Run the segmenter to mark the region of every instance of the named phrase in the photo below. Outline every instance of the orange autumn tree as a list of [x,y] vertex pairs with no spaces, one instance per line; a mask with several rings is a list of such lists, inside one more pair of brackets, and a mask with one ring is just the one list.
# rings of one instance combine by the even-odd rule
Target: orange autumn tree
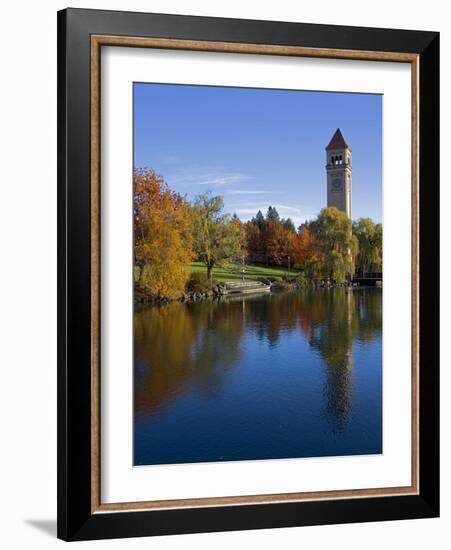
[[265,228],[261,229],[256,223],[249,221],[244,224],[246,242],[247,254],[251,262],[262,263],[266,262],[266,244],[264,234]]
[[295,234],[287,230],[279,223],[270,222],[267,224],[266,235],[266,254],[269,262],[274,265],[287,265],[288,258],[291,254]]
[[305,264],[313,255],[311,234],[306,226],[300,228],[299,232],[295,235],[292,243],[291,256],[294,264],[300,267],[304,267]]
[[192,211],[190,206],[182,196],[170,190],[162,177],[151,170],[146,168],[134,170],[134,253],[135,265],[140,274],[135,278],[136,290],[149,296],[160,298],[177,298],[183,294],[186,282],[189,276],[189,264],[192,259]]
[[[302,225],[297,233],[293,223],[290,219],[277,221],[264,218],[260,211],[256,216],[244,224],[246,235],[246,240],[248,255],[251,261],[258,263],[264,263],[274,265],[287,266],[289,264],[300,269],[304,269],[306,262],[312,259],[313,249],[311,235],[306,224]],[[274,216],[274,208],[272,208],[270,213]]]

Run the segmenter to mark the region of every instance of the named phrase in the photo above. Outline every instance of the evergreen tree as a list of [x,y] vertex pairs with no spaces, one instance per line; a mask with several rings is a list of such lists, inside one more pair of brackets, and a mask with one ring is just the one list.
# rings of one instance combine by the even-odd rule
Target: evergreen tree
[[268,208],[266,218],[266,222],[271,223],[280,224],[280,218],[279,213],[278,213],[276,208],[270,205]]
[[291,218],[281,219],[281,223],[284,229],[290,232],[295,233],[296,233],[296,229],[294,224]]
[[264,230],[266,226],[266,222],[261,210],[259,210],[256,215],[256,216],[251,219],[251,223],[255,225],[259,228],[260,232]]

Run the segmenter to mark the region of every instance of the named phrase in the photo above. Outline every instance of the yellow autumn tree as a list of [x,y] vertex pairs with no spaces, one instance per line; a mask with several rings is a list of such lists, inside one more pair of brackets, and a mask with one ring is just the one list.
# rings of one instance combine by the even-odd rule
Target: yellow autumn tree
[[135,169],[134,174],[134,247],[135,265],[139,273],[135,280],[137,290],[149,296],[160,298],[178,298],[183,294],[186,282],[189,276],[189,264],[192,259],[192,214],[191,207],[183,197],[177,193],[171,191],[161,176],[148,169]]

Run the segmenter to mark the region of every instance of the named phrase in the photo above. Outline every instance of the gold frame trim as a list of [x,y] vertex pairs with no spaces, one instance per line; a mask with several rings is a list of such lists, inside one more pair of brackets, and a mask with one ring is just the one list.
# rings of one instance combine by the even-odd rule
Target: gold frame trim
[[[140,510],[161,510],[165,509],[260,504],[353,498],[394,496],[419,494],[419,195],[419,58],[417,54],[301,47],[187,40],[100,35],[91,35],[91,336],[91,513],[98,513]],[[412,387],[411,391],[412,409],[412,478],[410,486],[329,491],[183,499],[139,502],[101,503],[100,492],[100,197],[100,51],[102,46],[132,47],[285,56],[379,61],[410,63],[412,78],[412,112],[411,116],[412,134],[411,142],[412,158],[412,271],[411,275],[412,293]]]

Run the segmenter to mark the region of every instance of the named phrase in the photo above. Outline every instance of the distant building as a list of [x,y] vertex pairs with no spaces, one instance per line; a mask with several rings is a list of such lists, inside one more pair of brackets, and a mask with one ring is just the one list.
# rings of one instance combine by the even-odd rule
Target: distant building
[[327,193],[327,207],[336,207],[337,209],[346,213],[348,217],[352,219],[352,152],[341,132],[338,128],[326,148]]

